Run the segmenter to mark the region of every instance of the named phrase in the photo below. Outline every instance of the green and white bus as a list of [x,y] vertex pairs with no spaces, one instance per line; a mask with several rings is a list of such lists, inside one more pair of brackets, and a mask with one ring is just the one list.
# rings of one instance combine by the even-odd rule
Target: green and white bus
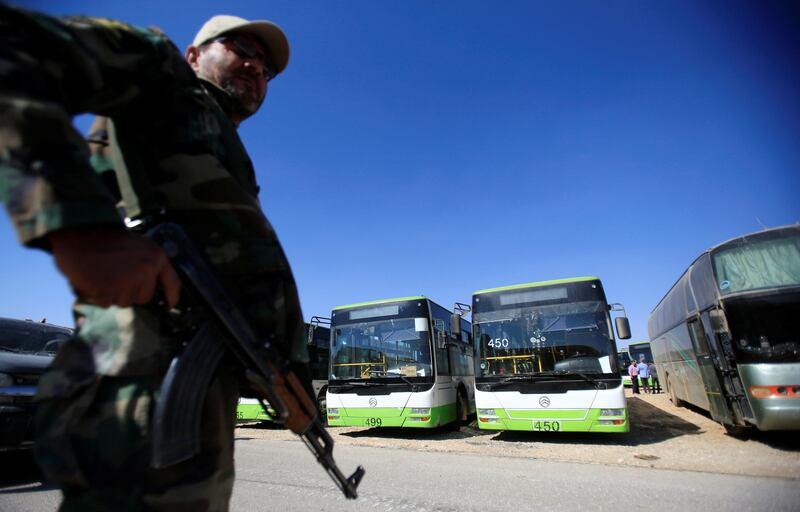
[[430,428],[452,423],[459,426],[474,409],[474,372],[471,327],[467,320],[459,319],[460,334],[453,334],[451,327],[452,313],[422,295],[346,305],[334,308],[331,315],[331,364],[327,391],[328,423],[333,426],[402,427]]
[[730,240],[705,251],[694,261],[651,312],[648,322],[651,345],[660,378],[675,405],[687,402],[707,411],[732,434],[741,434],[753,427],[763,430],[798,430],[800,424],[800,224],[757,232]]
[[[629,424],[614,335],[610,321],[610,311],[624,311],[620,304],[613,308],[608,305],[600,279],[596,277],[576,277],[482,290],[474,293],[472,305],[473,334],[476,341],[476,403],[479,428],[494,430],[614,432],[628,432]],[[628,319],[623,316],[616,318],[619,339],[630,339]]]
[[617,351],[618,362],[618,366],[622,380],[623,386],[632,386],[631,378],[628,373],[628,368],[632,360],[630,356],[627,351],[627,348],[623,349],[618,348]]
[[[654,361],[649,341],[630,342],[626,350],[626,358],[627,356],[626,367],[633,359],[637,364],[643,361],[649,363]],[[628,386],[632,386],[631,378],[628,374],[627,366],[622,373],[623,373],[623,385]],[[652,376],[648,381],[650,385],[653,385]]]
[[[310,323],[305,324],[307,335],[307,346],[309,357],[309,366],[312,378],[312,385],[322,418],[326,415],[325,399],[327,387],[327,377],[329,365],[330,339],[329,318],[313,316]],[[256,398],[241,397],[237,406],[237,422],[271,421],[270,417],[264,411]]]
[[330,319],[325,317],[314,316],[309,324],[307,324],[307,345],[309,357],[309,365],[312,378],[312,385],[321,415],[325,416],[327,411],[326,402],[326,397],[328,382],[328,374],[330,362]]
[[634,360],[637,364],[643,361],[650,362],[654,361],[649,341],[640,341],[638,342],[633,342],[629,343],[627,350],[630,359]]

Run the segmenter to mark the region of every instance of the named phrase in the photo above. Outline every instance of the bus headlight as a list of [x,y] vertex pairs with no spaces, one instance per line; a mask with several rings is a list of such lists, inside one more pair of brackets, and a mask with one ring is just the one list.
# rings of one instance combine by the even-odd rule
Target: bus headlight
[[601,417],[608,416],[624,416],[624,409],[601,409],[600,415]]
[[495,410],[493,409],[478,409],[478,414],[482,416],[495,416],[496,414]]
[[412,408],[411,410],[411,414],[429,415],[431,409],[429,408]]
[[328,410],[328,414],[332,414],[334,415],[338,414],[338,408],[329,408]]

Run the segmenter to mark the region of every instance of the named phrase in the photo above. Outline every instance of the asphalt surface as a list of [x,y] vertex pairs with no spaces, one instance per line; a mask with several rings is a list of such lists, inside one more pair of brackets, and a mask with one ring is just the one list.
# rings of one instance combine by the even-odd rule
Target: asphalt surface
[[[264,424],[242,426],[237,429],[236,456],[237,476],[231,510],[342,511],[370,509],[392,511],[620,510],[625,499],[645,504],[647,512],[670,510],[800,511],[800,442],[796,433],[757,433],[742,439],[730,437],[701,410],[672,407],[664,395],[639,395],[629,397],[632,431],[623,435],[557,434],[480,431],[473,422],[458,429],[419,430],[350,428],[330,428],[336,443],[334,454],[343,472],[349,475],[359,463],[367,469],[357,501],[346,501],[303,444],[292,433]],[[60,491],[45,483],[28,452],[0,453],[0,511],[32,512],[57,510]]]
[[302,445],[293,441],[252,440],[237,442],[237,480],[231,510],[342,511],[370,510],[391,511],[526,511],[533,510],[566,511],[585,510],[620,511],[622,499],[645,503],[647,511],[699,510],[712,503],[714,511],[793,511],[800,505],[800,486],[792,479],[752,477],[566,462],[353,446],[336,447],[336,458],[345,473],[349,473],[359,464],[363,464],[367,471],[360,488],[358,501],[347,501]]

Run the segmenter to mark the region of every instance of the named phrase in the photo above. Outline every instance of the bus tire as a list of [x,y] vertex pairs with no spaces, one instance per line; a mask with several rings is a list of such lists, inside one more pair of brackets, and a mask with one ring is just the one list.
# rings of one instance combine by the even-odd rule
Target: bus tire
[[676,393],[673,387],[672,382],[668,374],[666,377],[666,386],[668,390],[669,394],[669,398],[675,407],[681,407],[684,405],[684,401],[678,398]]
[[750,432],[749,428],[745,426],[731,425],[722,423],[722,425],[725,429],[727,435],[737,438],[743,438],[747,437]]
[[456,406],[456,415],[454,420],[451,426],[454,431],[460,430],[461,425],[465,422],[468,411],[468,405],[466,401],[465,394],[461,388],[459,388],[457,393]]

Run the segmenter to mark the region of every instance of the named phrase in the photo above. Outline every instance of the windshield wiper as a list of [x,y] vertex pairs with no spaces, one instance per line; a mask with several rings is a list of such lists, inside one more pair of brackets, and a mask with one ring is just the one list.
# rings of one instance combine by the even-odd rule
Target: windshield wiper
[[334,383],[330,384],[335,387],[337,386],[348,387],[372,387],[381,385],[380,383],[376,383],[365,381],[352,381],[354,382]]
[[24,352],[20,349],[15,347],[5,346],[0,346],[0,350],[2,350],[15,353],[21,353]]
[[535,373],[520,373],[522,374],[517,374],[507,377],[495,382],[487,382],[486,384],[493,386],[506,386],[521,382],[533,382],[549,380],[555,380],[554,377],[547,374]]
[[371,375],[375,375],[381,377],[396,377],[403,381],[403,382],[412,386],[412,392],[417,392],[417,385],[401,374],[397,373],[392,373],[380,370],[373,370],[369,372]]
[[414,383],[404,376],[399,374],[386,374],[388,375],[392,375],[396,376],[400,379],[405,383],[411,385],[412,389],[412,392],[416,392],[418,389],[418,387],[416,383]]
[[559,379],[562,376],[575,376],[587,382],[592,384],[598,389],[605,388],[606,384],[583,373],[565,370],[555,370],[538,373],[534,373],[516,374],[502,379],[496,382],[486,382],[491,386],[507,386],[522,382],[554,381]]
[[598,389],[603,389],[608,386],[603,382],[588,376],[586,374],[579,372],[567,370],[554,370],[546,373],[549,375],[568,376],[574,376],[578,377],[583,380],[594,385]]

